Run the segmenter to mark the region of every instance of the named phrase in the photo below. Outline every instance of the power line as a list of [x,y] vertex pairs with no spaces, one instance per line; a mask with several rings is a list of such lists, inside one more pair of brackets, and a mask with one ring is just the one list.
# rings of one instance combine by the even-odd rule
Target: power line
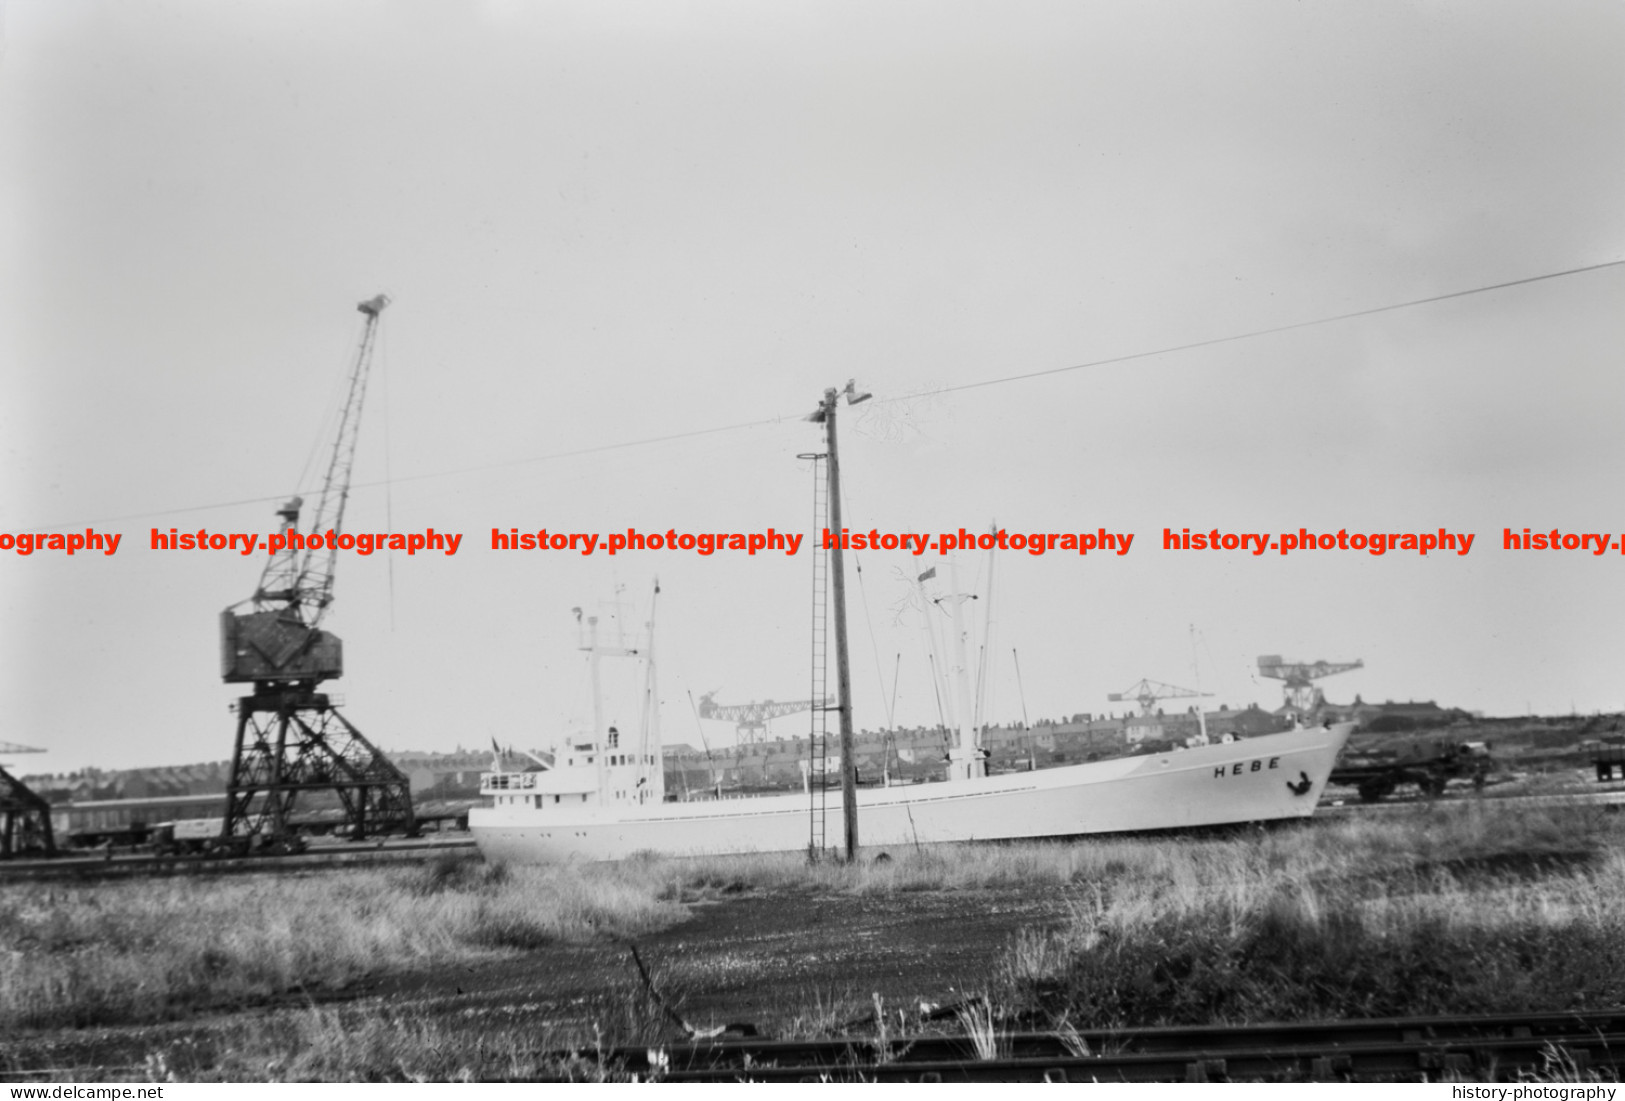
[[[474,466],[407,476],[394,479],[395,484],[497,470],[526,465],[687,439],[782,423],[787,420],[805,420],[805,414],[792,414],[733,424],[557,452]],[[384,485],[384,481],[357,483],[356,488],[372,488]]]
[[[712,435],[803,419],[801,415],[790,415],[615,443],[550,453],[493,463],[352,484],[352,490],[372,488],[491,471],[703,436]],[[123,521],[181,515],[255,504],[278,503],[287,500],[290,494],[282,493],[208,504],[160,510],[152,510],[73,523],[59,523],[48,525],[14,526],[11,530],[41,532],[85,526],[104,525]],[[314,490],[296,490],[294,495],[309,495]]]
[[1077,364],[945,387],[915,394],[879,399],[880,402],[900,401],[938,394],[951,393],[1049,376],[1218,345],[1380,314],[1573,275],[1593,272],[1625,264],[1625,260],[1616,260],[1521,279],[1299,322],[1086,362]]
[[[1214,346],[1365,317],[1622,266],[1625,259],[1615,260],[1308,320],[1064,366],[953,385],[875,400],[878,405],[1031,380]],[[804,419],[802,412],[732,424],[556,452],[491,463],[354,484],[353,489],[371,488],[479,473],[732,432]],[[141,512],[70,524],[38,525],[14,530],[42,531],[195,513],[285,500],[287,493],[186,507]]]

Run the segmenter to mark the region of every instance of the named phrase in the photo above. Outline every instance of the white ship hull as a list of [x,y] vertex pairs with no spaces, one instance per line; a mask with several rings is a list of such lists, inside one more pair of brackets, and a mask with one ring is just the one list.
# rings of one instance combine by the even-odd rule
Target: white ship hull
[[[1170,829],[1310,817],[1353,725],[1345,722],[1176,751],[982,778],[858,791],[859,839],[864,848]],[[543,798],[471,810],[470,829],[487,859],[523,864],[618,860],[642,852],[684,856],[806,850],[812,823],[808,793],[624,807],[554,806]],[[827,840],[838,848],[842,838],[842,797],[831,789],[824,806]]]

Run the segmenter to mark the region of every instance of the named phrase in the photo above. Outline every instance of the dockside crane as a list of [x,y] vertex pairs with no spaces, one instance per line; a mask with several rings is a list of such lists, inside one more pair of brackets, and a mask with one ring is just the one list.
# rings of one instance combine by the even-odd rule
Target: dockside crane
[[341,639],[319,627],[333,599],[335,565],[379,319],[390,299],[380,294],[357,305],[365,320],[320,495],[309,528],[299,526],[303,499],[296,496],[278,509],[283,547],[268,561],[253,596],[220,614],[222,677],[227,684],[253,684],[252,693],[236,701],[237,726],[221,840],[259,835],[277,844],[290,838],[293,808],[300,792],[334,791],[342,804],[352,837],[389,832],[417,833],[407,777],[341,715],[328,695],[316,690],[322,682],[343,675]]
[[1143,678],[1120,693],[1109,693],[1108,701],[1121,702],[1133,701],[1139,704],[1142,716],[1152,718],[1157,700],[1177,698],[1196,698],[1212,694],[1197,691]]
[[1323,694],[1312,682],[1334,674],[1363,668],[1363,659],[1340,663],[1321,660],[1313,662],[1287,662],[1279,655],[1263,655],[1258,658],[1258,666],[1261,676],[1284,681],[1285,704],[1305,719],[1314,716],[1325,702]]
[[822,702],[811,700],[781,702],[769,700],[733,705],[719,704],[714,701],[714,691],[700,696],[697,712],[700,718],[735,722],[737,738],[740,745],[756,744],[765,733],[772,719],[809,710],[816,706],[827,705],[833,702],[833,696],[826,696]]
[[0,754],[16,755],[32,753],[42,753],[47,751],[40,748],[0,740]]

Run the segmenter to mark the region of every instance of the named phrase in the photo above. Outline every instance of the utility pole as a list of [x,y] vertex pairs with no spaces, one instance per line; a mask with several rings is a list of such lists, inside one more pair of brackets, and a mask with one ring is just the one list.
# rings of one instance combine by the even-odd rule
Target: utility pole
[[[849,863],[855,861],[859,850],[854,737],[850,693],[850,674],[844,592],[844,569],[840,538],[842,524],[836,422],[838,400],[842,392],[832,388],[826,390],[820,409],[813,419],[822,421],[826,428],[828,452],[828,482],[830,531],[833,537],[831,548],[831,577],[833,590],[837,671],[837,687],[841,754],[842,798],[846,858]],[[854,382],[849,380],[844,392],[850,405],[867,399],[870,395],[856,393]]]

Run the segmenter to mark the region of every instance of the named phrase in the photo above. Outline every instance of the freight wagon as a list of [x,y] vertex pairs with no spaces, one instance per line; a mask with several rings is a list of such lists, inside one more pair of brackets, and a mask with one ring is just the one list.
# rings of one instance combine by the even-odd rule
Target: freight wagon
[[1625,781],[1625,737],[1613,736],[1600,739],[1595,748],[1593,758],[1598,782],[1609,782],[1617,769],[1621,779]]
[[1493,767],[1488,744],[1483,742],[1457,743],[1427,744],[1411,748],[1407,752],[1381,751],[1358,755],[1344,755],[1330,774],[1329,784],[1356,787],[1363,802],[1377,802],[1404,784],[1414,783],[1424,795],[1435,796],[1442,795],[1451,779],[1470,779],[1478,788],[1484,785]]
[[227,808],[224,793],[135,799],[96,800],[52,805],[51,812],[53,832],[68,845],[80,848],[92,848],[110,845],[114,847],[134,847],[148,844],[156,826],[178,820],[223,816]]

